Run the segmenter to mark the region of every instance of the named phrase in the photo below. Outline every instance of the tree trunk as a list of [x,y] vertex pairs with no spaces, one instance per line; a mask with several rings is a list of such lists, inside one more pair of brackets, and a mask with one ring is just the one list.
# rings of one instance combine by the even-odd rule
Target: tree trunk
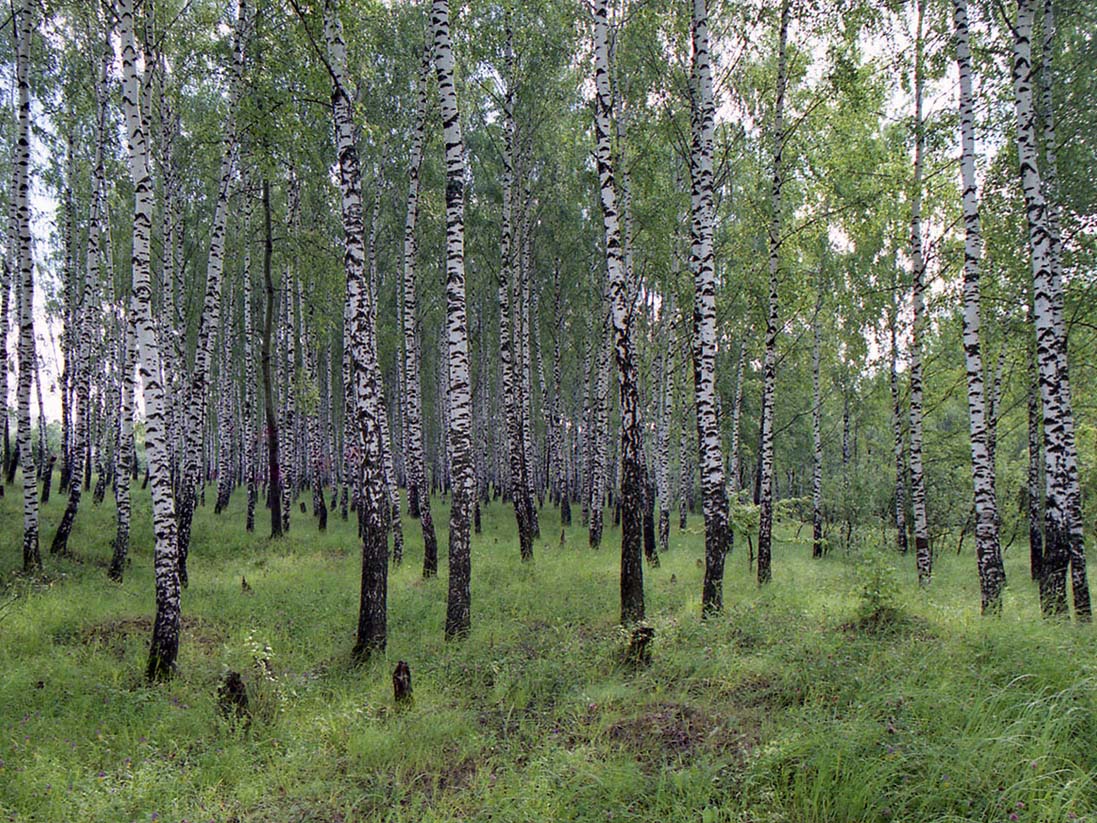
[[244,386],[242,415],[244,430],[242,462],[244,477],[247,489],[246,516],[246,529],[250,534],[254,531],[257,496],[257,471],[256,436],[254,410],[254,394],[255,374],[253,330],[251,257],[251,221],[253,196],[250,187],[252,180],[245,167],[243,178],[243,294],[242,298],[243,328]]
[[504,141],[503,156],[501,261],[498,286],[500,358],[506,437],[511,483],[511,496],[516,518],[521,560],[528,561],[533,559],[530,488],[523,422],[525,410],[522,403],[521,386],[516,374],[517,369],[524,369],[524,358],[516,358],[514,349],[515,333],[512,312],[511,293],[520,242],[515,242],[513,226],[515,129],[514,114],[514,60],[509,29],[505,54]]
[[267,447],[268,483],[267,494],[271,516],[271,538],[282,537],[282,484],[279,442],[279,428],[273,387],[272,358],[273,319],[276,299],[271,269],[273,245],[269,180],[265,176],[262,180],[262,204],[264,215],[264,242],[263,271],[266,297],[262,344],[261,365],[263,384]]
[[355,390],[355,415],[363,449],[361,468],[363,479],[362,505],[359,514],[363,539],[361,584],[357,636],[353,654],[356,659],[365,661],[372,653],[384,651],[387,639],[387,578],[388,552],[386,528],[386,505],[382,459],[382,436],[374,376],[376,353],[373,348],[371,292],[366,276],[365,239],[362,210],[361,180],[351,103],[353,94],[346,78],[346,54],[341,24],[334,0],[324,2],[324,27],[333,80],[332,103],[335,124],[345,248],[346,298],[350,320],[350,350]]
[[1057,143],[1053,102],[1055,30],[1054,0],[1043,0],[1043,57],[1040,75],[1041,87],[1045,161],[1042,183],[1047,209],[1046,213],[1050,244],[1049,249],[1052,280],[1055,284],[1053,306],[1064,433],[1064,462],[1071,519],[1070,568],[1075,614],[1081,622],[1090,622],[1092,611],[1086,569],[1084,541],[1084,525],[1071,387],[1068,363],[1068,343],[1064,316],[1062,276],[1062,248],[1057,183]]
[[424,47],[420,70],[415,128],[412,139],[408,176],[409,180],[405,220],[403,285],[404,289],[404,374],[406,410],[405,440],[407,449],[405,457],[409,514],[420,519],[424,544],[423,577],[432,577],[437,574],[438,564],[437,541],[431,511],[430,488],[426,481],[423,434],[420,347],[418,331],[417,267],[418,243],[416,231],[419,211],[419,192],[427,107],[427,85],[430,66],[430,49]]
[[1066,456],[1067,432],[1064,411],[1064,374],[1058,357],[1059,345],[1055,317],[1061,284],[1054,276],[1047,208],[1037,155],[1032,83],[1031,42],[1035,0],[1018,0],[1013,43],[1013,75],[1020,175],[1026,208],[1034,289],[1034,315],[1043,417],[1045,450],[1045,542],[1041,566],[1040,597],[1043,614],[1050,617],[1067,615],[1066,576],[1071,557],[1073,521]]
[[116,468],[115,491],[117,511],[116,517],[117,527],[111,562],[108,572],[109,578],[120,582],[123,577],[129,544],[131,508],[130,491],[134,458],[134,429],[133,424],[134,402],[134,370],[137,357],[137,343],[134,325],[135,309],[131,298],[123,316],[124,334],[119,420],[118,425],[118,448],[116,454]]
[[821,428],[822,418],[822,397],[820,383],[821,337],[821,315],[823,308],[824,293],[821,274],[817,287],[816,303],[812,323],[812,390],[813,394],[812,413],[813,462],[812,481],[812,557],[821,558],[825,552],[823,537],[822,481],[823,459],[823,449]]
[[976,552],[981,590],[983,613],[1000,613],[1004,573],[1000,549],[997,504],[994,483],[994,459],[989,445],[980,332],[980,261],[982,244],[975,167],[974,113],[967,8],[967,0],[954,0],[955,37],[960,87],[960,104],[962,203],[965,231],[963,306],[963,341],[968,389],[968,403],[974,496]]
[[446,171],[446,297],[448,344],[448,369],[449,445],[452,481],[449,545],[449,579],[445,633],[448,640],[466,636],[470,629],[470,509],[475,490],[471,446],[471,411],[464,255],[464,144],[461,133],[454,76],[454,58],[450,37],[448,0],[433,0],[431,18],[434,41],[434,59],[441,102]]
[[596,166],[599,179],[607,268],[607,279],[614,350],[620,381],[622,483],[620,487],[621,502],[622,542],[620,574],[621,622],[626,625],[644,620],[642,533],[643,478],[641,426],[639,416],[638,378],[630,326],[631,320],[630,290],[623,258],[615,187],[610,126],[613,109],[609,75],[608,34],[608,0],[595,0],[595,104]]
[[778,44],[777,93],[774,111],[772,171],[772,185],[770,199],[771,216],[769,230],[769,300],[763,369],[763,395],[762,406],[759,503],[760,515],[757,561],[757,574],[760,585],[771,580],[771,554],[773,519],[774,473],[773,417],[776,382],[776,342],[778,331],[778,290],[781,243],[781,192],[784,174],[783,155],[785,141],[784,106],[787,81],[787,39],[790,11],[790,0],[782,0]]
[[34,273],[29,195],[30,185],[30,126],[31,112],[28,74],[31,44],[34,28],[31,5],[28,0],[15,13],[16,52],[17,126],[13,162],[14,172],[13,189],[15,201],[15,240],[17,247],[19,342],[18,360],[19,370],[17,389],[18,423],[17,435],[23,478],[23,570],[30,573],[40,571],[39,530],[37,476],[31,440],[31,397],[33,370],[36,363],[34,329]]
[[[1030,578],[1035,581],[1042,579],[1043,535],[1042,526],[1043,506],[1040,479],[1042,463],[1042,450],[1040,432],[1040,400],[1039,379],[1033,342],[1029,340],[1026,345],[1026,389],[1028,460],[1026,487],[1026,504],[1029,538],[1030,560]],[[1029,310],[1029,322],[1034,323],[1031,304]]]
[[693,334],[693,362],[702,500],[705,528],[705,570],[702,588],[702,615],[711,615],[721,610],[724,564],[727,550],[728,506],[715,385],[716,337],[716,282],[713,246],[715,211],[713,196],[713,150],[714,108],[712,75],[709,51],[706,0],[693,0],[692,9],[693,74],[692,141],[690,170],[692,215],[690,264],[694,277]]
[[926,507],[926,491],[922,454],[923,432],[923,384],[922,343],[925,321],[925,263],[923,247],[921,210],[922,206],[924,135],[923,114],[923,65],[922,46],[923,0],[916,1],[915,67],[914,78],[915,122],[914,169],[911,200],[911,235],[913,324],[910,363],[910,457],[911,497],[914,526],[915,551],[919,582],[923,587],[929,584],[932,572],[932,558],[928,541],[928,525]]
[[890,387],[892,403],[892,417],[894,448],[894,457],[896,468],[895,495],[895,524],[897,531],[897,541],[898,549],[901,554],[906,554],[908,547],[905,498],[906,494],[904,446],[901,397],[899,389],[897,365],[898,359],[896,298],[894,294],[897,284],[893,282],[893,300],[889,319],[890,341]]
[[163,392],[157,330],[153,315],[150,263],[150,245],[153,187],[149,172],[145,117],[140,105],[142,97],[136,63],[133,0],[119,0],[119,30],[122,43],[123,102],[129,146],[129,165],[135,191],[133,227],[133,304],[136,318],[146,422],[146,446],[152,495],[155,542],[154,557],[156,611],[146,676],[152,681],[165,678],[174,673],[180,635],[180,585],[176,526],[170,469],[167,458]]
[[186,587],[188,583],[187,564],[193,515],[197,501],[196,494],[201,478],[201,460],[204,428],[207,418],[207,404],[213,348],[220,322],[221,302],[221,283],[224,265],[225,236],[237,138],[235,116],[243,85],[247,16],[246,2],[239,6],[233,41],[233,51],[228,112],[224,133],[217,194],[211,228],[203,306],[199,321],[194,364],[187,390],[187,406],[183,424],[183,462],[179,490],[177,534],[181,584]]

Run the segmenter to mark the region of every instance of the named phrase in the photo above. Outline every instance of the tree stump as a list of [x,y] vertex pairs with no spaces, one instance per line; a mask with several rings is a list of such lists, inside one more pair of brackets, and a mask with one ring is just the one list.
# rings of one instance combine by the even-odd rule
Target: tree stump
[[651,645],[655,632],[654,628],[647,626],[637,626],[631,631],[629,642],[625,655],[625,662],[630,665],[638,667],[651,665]]
[[409,665],[404,661],[400,660],[397,665],[392,676],[395,702],[398,707],[406,706],[410,704],[412,700],[412,683]]
[[250,720],[250,712],[247,693],[243,679],[238,672],[230,670],[225,675],[218,689],[218,708],[221,715],[234,724],[238,721],[243,721],[246,725]]

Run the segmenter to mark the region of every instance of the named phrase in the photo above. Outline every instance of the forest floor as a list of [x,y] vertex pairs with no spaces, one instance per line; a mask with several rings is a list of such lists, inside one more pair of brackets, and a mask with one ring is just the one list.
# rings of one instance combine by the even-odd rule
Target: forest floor
[[[389,652],[362,668],[349,665],[357,611],[360,553],[353,526],[333,516],[324,535],[295,506],[288,538],[268,541],[269,518],[260,506],[256,535],[245,534],[242,493],[222,516],[212,514],[212,496],[196,515],[178,675],[166,684],[149,687],[142,681],[154,604],[148,495],[137,493],[132,561],[122,586],[105,578],[115,515],[111,501],[94,507],[86,494],[71,541],[73,559],[50,557],[47,550],[65,500],[57,494],[43,513],[44,578],[30,582],[17,574],[21,553],[21,493],[12,486],[0,504],[0,818],[19,821],[542,821],[1097,821],[1097,629],[1042,622],[1020,544],[1006,552],[1010,584],[1002,618],[982,619],[971,547],[941,555],[932,587],[918,591],[911,557],[839,553],[814,561],[796,523],[780,526],[772,584],[759,591],[740,543],[728,561],[723,615],[699,620],[701,517],[673,536],[660,568],[645,567],[648,616],[655,633],[652,665],[635,671],[620,662],[625,639],[617,625],[619,530],[608,529],[601,550],[592,551],[578,522],[561,537],[558,515],[546,505],[533,563],[520,563],[511,507],[495,502],[484,511],[484,531],[473,543],[473,632],[465,642],[444,643],[446,505],[435,501],[442,566],[438,579],[422,580],[419,523],[404,518],[405,563],[389,573]],[[228,667],[241,672],[249,688],[253,722],[233,725],[217,712],[217,686]],[[410,663],[415,703],[401,712],[393,706],[391,674],[398,660]]]

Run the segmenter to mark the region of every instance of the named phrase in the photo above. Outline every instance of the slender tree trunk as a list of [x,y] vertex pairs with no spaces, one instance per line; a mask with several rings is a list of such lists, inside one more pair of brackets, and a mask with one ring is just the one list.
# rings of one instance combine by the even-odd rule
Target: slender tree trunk
[[248,20],[247,4],[240,2],[233,40],[232,72],[227,119],[223,136],[218,189],[211,228],[203,307],[199,321],[194,365],[187,390],[187,407],[183,423],[183,463],[177,517],[178,560],[180,565],[180,582],[185,587],[188,583],[187,564],[193,515],[197,501],[196,496],[201,477],[202,434],[207,420],[207,399],[210,381],[210,370],[216,333],[220,325],[221,283],[224,265],[225,235],[237,140],[235,116],[242,90]]
[[672,362],[670,354],[673,338],[673,319],[675,315],[672,295],[667,306],[663,306],[664,315],[661,350],[659,354],[659,364],[656,382],[657,401],[656,448],[656,495],[658,503],[658,539],[660,552],[666,552],[669,548],[671,492],[670,487],[670,458],[671,374]]
[[273,318],[276,298],[271,268],[273,245],[269,180],[265,176],[262,180],[262,204],[264,215],[264,240],[263,271],[266,297],[262,343],[261,365],[263,384],[267,447],[268,487],[267,493],[271,516],[271,538],[282,537],[282,485],[278,420],[273,387],[272,356]]
[[150,245],[153,187],[149,171],[145,125],[146,119],[140,103],[142,97],[136,63],[133,0],[118,0],[119,28],[122,44],[123,101],[129,146],[129,165],[135,191],[132,253],[133,275],[133,304],[137,328],[146,422],[146,445],[152,494],[155,543],[154,556],[156,611],[146,676],[151,680],[164,679],[174,673],[180,635],[180,584],[174,500],[165,439],[164,399],[156,324],[153,317],[150,259]]
[[[1026,504],[1029,538],[1030,560],[1030,577],[1035,581],[1042,579],[1043,538],[1042,523],[1043,508],[1041,486],[1042,451],[1040,425],[1040,399],[1039,378],[1033,341],[1029,340],[1026,346],[1026,387],[1028,462],[1026,488]],[[1029,324],[1033,323],[1031,304],[1029,310]]]
[[923,246],[921,208],[922,202],[924,151],[923,96],[924,77],[922,48],[923,0],[916,0],[915,71],[914,75],[915,121],[914,171],[911,200],[911,235],[913,324],[910,363],[910,452],[911,498],[913,514],[916,563],[920,585],[929,585],[932,572],[932,558],[928,540],[928,525],[926,507],[926,490],[922,455],[923,433],[923,384],[922,343],[925,321],[925,262]]
[[1046,617],[1067,615],[1066,576],[1072,553],[1073,518],[1067,464],[1067,425],[1064,412],[1064,376],[1059,357],[1059,342],[1055,317],[1061,284],[1054,276],[1047,207],[1037,154],[1033,99],[1031,45],[1035,0],[1018,0],[1013,43],[1013,76],[1020,175],[1026,207],[1034,288],[1034,312],[1045,446],[1045,531],[1040,583],[1041,608]]
[[363,478],[362,504],[359,514],[363,538],[361,583],[357,637],[353,652],[355,659],[364,660],[374,653],[384,651],[387,639],[387,577],[388,557],[382,435],[379,417],[378,386],[374,379],[376,353],[373,348],[371,292],[367,278],[360,169],[351,104],[353,94],[346,77],[346,53],[341,24],[334,0],[324,0],[325,33],[333,80],[332,99],[336,136],[345,248],[346,298],[350,320],[350,349],[355,389],[354,412],[363,448],[360,466]]
[[772,185],[770,199],[771,216],[769,230],[769,301],[763,370],[763,386],[759,505],[760,509],[757,574],[760,585],[771,580],[771,554],[773,519],[774,473],[773,436],[774,396],[776,388],[776,343],[778,331],[778,293],[781,241],[781,193],[784,175],[783,153],[785,144],[784,105],[787,82],[787,37],[790,13],[790,0],[782,0],[778,44],[777,93],[774,111],[772,173]]
[[35,26],[31,4],[28,0],[15,13],[16,52],[17,128],[13,161],[14,177],[12,188],[15,200],[15,240],[17,247],[19,326],[20,330],[18,359],[19,369],[17,392],[18,420],[18,440],[23,478],[23,570],[28,573],[38,572],[42,566],[39,548],[39,530],[37,476],[31,440],[31,396],[33,369],[36,363],[34,329],[34,276],[29,195],[30,187],[30,124],[31,114],[29,80],[28,76],[31,42]]
[[812,557],[822,558],[825,551],[823,536],[822,480],[823,462],[823,450],[821,426],[822,420],[822,398],[820,382],[821,340],[821,317],[824,299],[823,285],[821,276],[817,286],[816,303],[812,323],[812,390],[813,394],[812,413],[813,462],[812,481],[812,513],[813,530]]
[[968,25],[967,0],[954,0],[955,37],[960,87],[960,105],[962,204],[965,227],[963,337],[968,389],[968,402],[974,495],[976,552],[984,613],[1001,613],[1001,592],[1004,578],[999,539],[997,503],[994,485],[994,459],[989,447],[980,332],[980,261],[982,245],[975,167],[974,107]]
[[500,357],[506,437],[511,483],[511,496],[516,516],[521,560],[526,561],[533,559],[532,530],[529,515],[532,505],[530,500],[527,456],[523,434],[523,408],[520,383],[516,379],[516,369],[524,369],[524,358],[515,358],[511,293],[520,242],[516,243],[513,230],[515,126],[514,117],[514,62],[509,29],[505,55],[506,88],[504,100],[504,146],[503,151],[501,264],[498,284]]
[[243,457],[243,472],[247,489],[246,516],[246,530],[250,533],[254,532],[257,495],[257,466],[255,418],[254,409],[254,387],[256,380],[254,358],[251,257],[251,221],[253,196],[250,187],[252,180],[245,167],[243,178],[243,268],[242,272],[243,286],[242,306],[243,320],[244,387],[242,417],[244,426]]
[[895,495],[895,523],[897,531],[897,543],[899,552],[905,555],[908,549],[906,514],[906,501],[905,462],[901,397],[899,389],[897,365],[898,358],[896,298],[894,294],[897,284],[893,283],[893,301],[889,318],[890,340],[890,386],[892,402],[892,418],[894,445],[894,456],[896,468]]
[[1075,614],[1081,622],[1090,622],[1092,611],[1086,569],[1082,500],[1068,359],[1068,345],[1064,314],[1064,291],[1062,281],[1062,248],[1057,179],[1057,142],[1053,98],[1053,89],[1055,76],[1053,60],[1056,28],[1053,0],[1043,0],[1043,33],[1042,64],[1040,72],[1044,147],[1043,188],[1050,245],[1049,250],[1052,280],[1055,284],[1053,305],[1057,360],[1061,390],[1061,401],[1064,431],[1064,461],[1071,519],[1070,570]]
[[232,396],[234,381],[231,375],[233,310],[232,289],[226,286],[223,290],[223,305],[220,334],[220,348],[216,388],[217,398],[217,436],[215,446],[217,458],[217,493],[215,507],[215,514],[219,514],[227,508],[232,490],[232,463],[235,434],[232,416]]
[[713,199],[713,150],[714,108],[706,0],[692,0],[693,86],[691,172],[691,195],[692,207],[690,264],[694,275],[693,339],[693,362],[702,500],[705,525],[705,572],[702,587],[702,615],[709,615],[721,611],[724,564],[727,550],[728,508],[715,385],[716,337],[716,282],[713,246],[715,211]]
[[620,488],[621,499],[622,539],[620,578],[621,622],[626,625],[644,620],[642,537],[643,470],[637,370],[631,332],[630,285],[627,280],[623,256],[615,187],[610,126],[613,109],[609,75],[608,20],[608,0],[595,0],[595,106],[596,164],[599,180],[608,278],[607,278],[614,349],[620,380],[622,482]]
[[[608,399],[610,375],[610,356],[611,346],[610,337],[609,314],[604,314],[599,341],[598,359],[590,429],[591,449],[590,471],[589,530],[588,541],[591,548],[599,548],[602,536],[606,489],[606,478],[607,466],[606,443],[608,423]],[[608,293],[603,299],[603,306],[607,301]]]
[[445,634],[448,639],[463,637],[470,631],[470,509],[475,490],[471,445],[471,410],[464,256],[464,144],[461,133],[454,76],[454,58],[450,37],[448,0],[433,0],[431,18],[434,41],[434,59],[441,103],[446,170],[446,291],[448,350],[449,447],[452,477],[452,491],[449,540],[449,580]]
[[74,423],[69,467],[67,471],[68,495],[66,507],[51,545],[51,554],[67,554],[68,540],[78,511],[84,480],[84,457],[90,440],[91,356],[94,334],[93,314],[98,308],[95,304],[96,285],[100,278],[100,261],[101,206],[104,183],[104,149],[107,99],[106,90],[107,63],[105,55],[96,78],[97,134],[91,188],[91,201],[87,233],[85,278],[81,297],[74,307],[74,328],[72,332],[76,356],[73,371],[73,397],[75,408],[72,412]]
[[108,572],[108,578],[121,582],[123,576],[129,544],[131,508],[130,489],[134,459],[134,434],[133,423],[134,401],[134,371],[137,358],[137,342],[134,324],[135,308],[131,298],[123,316],[124,330],[124,353],[121,380],[118,444],[116,455],[116,468],[115,491],[117,512],[116,517],[117,527],[111,562]]
[[421,62],[415,128],[412,139],[408,176],[409,180],[405,221],[404,244],[404,369],[406,425],[405,438],[407,449],[405,457],[409,513],[420,520],[424,544],[423,577],[434,577],[438,569],[438,548],[431,510],[430,489],[426,481],[423,434],[420,347],[417,321],[418,315],[417,282],[418,243],[416,231],[418,218],[420,177],[427,112],[427,87],[430,65],[430,50],[425,46]]

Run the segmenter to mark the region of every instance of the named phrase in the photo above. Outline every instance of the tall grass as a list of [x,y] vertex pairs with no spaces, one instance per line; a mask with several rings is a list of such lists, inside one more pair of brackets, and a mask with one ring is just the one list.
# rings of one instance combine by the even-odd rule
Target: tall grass
[[[617,532],[592,552],[580,527],[567,529],[563,546],[555,511],[545,508],[534,563],[521,564],[510,510],[490,504],[473,550],[473,633],[461,644],[442,641],[446,577],[421,580],[418,523],[405,520],[406,560],[391,576],[388,654],[360,668],[350,666],[360,561],[354,527],[334,517],[323,535],[295,508],[290,536],[276,543],[244,532],[241,494],[220,517],[205,507],[196,516],[179,676],[167,684],[149,688],[141,679],[153,604],[148,497],[138,494],[133,559],[121,587],[106,580],[114,513],[111,503],[83,506],[70,542],[76,559],[46,558],[47,577],[32,582],[17,575],[21,533],[17,494],[0,503],[0,812],[14,820],[101,821],[530,821],[1097,821],[1097,645],[1091,628],[1044,623],[1020,552],[1006,555],[1011,582],[1001,619],[980,618],[974,558],[941,555],[931,589],[918,590],[911,558],[885,557],[886,573],[839,553],[815,562],[791,525],[779,530],[773,585],[759,591],[740,549],[729,560],[723,616],[700,621],[700,517],[679,533],[659,569],[645,568],[649,621],[656,631],[653,664],[639,671],[622,665],[617,612]],[[244,673],[255,716],[246,728],[219,717],[216,686],[227,667]],[[392,704],[390,673],[401,658],[411,665],[415,703],[400,712]],[[864,621],[866,587],[883,587],[897,618],[881,626]],[[58,495],[42,512],[47,540],[61,515]],[[439,500],[435,521],[444,527],[448,511]],[[254,661],[269,656],[271,674]]]

